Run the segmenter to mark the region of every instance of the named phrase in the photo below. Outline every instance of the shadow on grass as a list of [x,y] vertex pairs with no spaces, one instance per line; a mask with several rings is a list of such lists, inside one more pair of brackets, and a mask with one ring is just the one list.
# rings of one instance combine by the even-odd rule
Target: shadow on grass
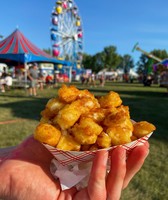
[[25,100],[26,96],[25,95],[21,95],[9,94],[0,94],[0,97],[4,98],[3,97],[11,98],[9,97],[14,98],[24,98]]
[[[168,95],[165,90],[165,92],[160,91],[162,92],[158,91],[133,91],[135,90],[131,91],[132,90],[128,91],[120,90],[114,90],[117,92],[121,95],[123,95],[136,96],[141,98],[148,97],[150,98],[155,97],[160,98],[164,98],[168,97]],[[94,88],[88,88],[89,91],[94,93],[97,92],[103,93],[105,94],[109,92],[109,89],[99,88],[98,89]]]
[[107,82],[106,85],[111,86],[124,87],[128,87],[126,86],[130,87],[134,87],[141,88],[139,87],[150,88],[156,88],[161,87],[157,84],[153,84],[150,86],[144,86],[144,84],[142,83],[132,83],[118,82]]
[[[13,116],[17,118],[30,119],[34,120],[38,120],[40,117],[40,112],[44,109],[45,105],[48,100],[47,98],[37,98],[25,99],[25,96],[23,101],[19,96],[18,101],[14,102],[11,102],[0,104],[0,108],[10,108],[12,111]],[[13,96],[8,96],[11,97]]]

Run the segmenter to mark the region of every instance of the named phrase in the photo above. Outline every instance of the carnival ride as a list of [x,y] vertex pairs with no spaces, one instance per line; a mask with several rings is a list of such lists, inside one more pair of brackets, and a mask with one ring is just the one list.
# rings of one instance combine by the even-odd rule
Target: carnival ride
[[152,54],[145,51],[139,47],[139,43],[136,43],[133,48],[132,51],[133,53],[135,50],[139,51],[148,57],[158,62],[157,64],[153,65],[153,70],[156,71],[160,71],[160,78],[159,82],[160,86],[167,88],[167,92],[168,90],[168,59],[165,59],[163,60]]
[[[77,7],[74,1],[72,0],[57,0],[53,9],[51,16],[51,25],[50,32],[52,47],[52,52],[53,56],[60,60],[66,60],[70,62],[71,64],[71,70],[75,70],[75,74],[79,72],[81,68],[82,57],[83,53],[83,34],[82,21]],[[56,69],[60,71],[64,71],[68,68],[66,66],[66,68],[62,65],[58,65]]]
[[139,43],[136,43],[133,48],[132,52],[136,51],[135,50],[139,51],[150,58],[151,58],[159,62],[160,62],[163,60],[157,57],[152,54],[145,51],[139,47]]

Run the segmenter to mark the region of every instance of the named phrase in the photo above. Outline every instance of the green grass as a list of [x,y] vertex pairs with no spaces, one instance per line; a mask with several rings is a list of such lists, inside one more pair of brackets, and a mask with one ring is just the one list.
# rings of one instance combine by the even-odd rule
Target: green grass
[[[80,89],[88,89],[97,96],[106,94],[108,91],[113,90],[119,93],[123,101],[123,104],[130,107],[131,118],[135,120],[135,121],[146,120],[156,125],[157,129],[149,140],[150,144],[150,153],[142,169],[132,181],[127,189],[123,191],[122,200],[164,200],[168,199],[167,187],[168,173],[168,159],[167,161],[168,153],[167,149],[168,139],[167,129],[168,107],[168,96],[166,96],[166,89],[158,87],[157,85],[152,85],[152,87],[145,87],[140,84],[127,84],[123,83],[107,82],[104,88],[83,86],[79,83],[73,83]],[[43,91],[38,91],[38,98],[28,97],[26,92],[23,90],[12,90],[5,93],[4,94],[0,93],[0,122],[3,121],[17,119],[25,119],[22,121],[10,124],[0,124],[0,148],[19,144],[24,138],[33,133],[33,131],[38,122],[40,116],[40,112],[44,107],[49,98],[57,95],[57,89],[46,89]]]

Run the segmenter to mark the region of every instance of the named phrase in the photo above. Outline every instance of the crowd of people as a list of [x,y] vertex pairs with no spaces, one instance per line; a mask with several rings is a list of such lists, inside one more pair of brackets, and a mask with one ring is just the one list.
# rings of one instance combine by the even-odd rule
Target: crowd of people
[[[3,71],[0,71],[0,92],[4,93],[5,91],[10,89],[13,84],[13,88],[20,87],[18,88],[23,87],[28,88],[29,94],[31,96],[37,96],[37,88],[41,90],[43,90],[45,85],[46,88],[51,88],[56,86],[61,82],[69,82],[69,80],[68,75],[59,73],[59,71],[56,71],[52,73],[50,72],[45,71],[46,73],[40,69],[40,68],[37,63],[34,63],[28,68],[26,76],[25,73],[24,68],[19,68],[15,71],[14,75],[8,72],[4,66]],[[80,80],[82,85],[85,85],[91,87],[104,87],[106,81],[118,81],[118,79],[118,77],[111,76],[104,74],[106,73],[97,74],[93,72],[89,72],[91,73],[84,73],[80,75]],[[141,74],[137,77],[137,81],[145,86],[151,86],[154,81],[154,79],[152,75],[151,74],[147,75]],[[167,87],[168,78],[167,77],[167,71],[165,71],[160,74],[160,78],[158,83],[160,83],[160,86]],[[121,81],[132,83],[133,83],[134,79],[132,76],[127,76],[124,74],[121,79],[119,79]],[[120,77],[121,78],[121,74]]]
[[97,86],[96,84],[96,80],[99,80],[99,84],[98,85],[102,87],[104,87],[105,83],[105,75],[103,74],[99,76],[98,76],[94,73],[87,74],[86,72],[86,74],[82,74],[81,77],[81,82],[83,86],[84,84],[92,87],[92,86],[96,87]]
[[64,81],[60,74],[56,73],[53,74],[48,72],[44,74],[42,70],[40,70],[38,65],[37,63],[33,63],[28,69],[25,75],[25,69],[23,68],[17,68],[12,74],[7,72],[8,71],[7,68],[4,67],[2,72],[0,72],[0,91],[3,93],[10,89],[12,85],[13,88],[20,88],[25,87],[23,88],[28,88],[29,94],[31,96],[37,96],[37,88],[41,90],[43,90],[45,85],[46,88],[54,87],[52,86],[57,86],[57,83],[61,81]]

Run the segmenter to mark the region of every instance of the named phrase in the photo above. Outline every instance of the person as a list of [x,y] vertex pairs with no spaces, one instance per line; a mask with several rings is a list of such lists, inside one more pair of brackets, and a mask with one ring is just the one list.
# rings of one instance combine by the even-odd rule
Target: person
[[95,73],[92,73],[91,75],[91,79],[90,86],[92,86],[96,87],[96,77]]
[[53,78],[50,73],[46,76],[45,81],[48,89],[49,88],[52,86],[53,82]]
[[[30,136],[19,145],[8,150],[1,150],[0,157],[0,179],[2,184],[0,184],[0,198],[4,199],[21,200],[56,200],[60,199],[65,200],[65,199],[82,200],[80,199],[89,200],[93,199],[100,200],[119,200],[123,189],[126,188],[130,181],[142,166],[149,152],[149,146],[148,141],[143,145],[134,148],[133,150],[126,159],[126,150],[119,146],[109,153],[105,150],[98,151],[93,162],[90,178],[87,187],[79,191],[74,187],[70,189],[62,191],[60,185],[59,180],[55,180],[50,173],[50,164],[53,157],[51,153],[40,143],[33,138],[33,136]],[[109,154],[110,154],[112,164],[109,172],[106,177],[106,166]]]
[[5,78],[1,77],[0,78],[0,88],[2,93],[5,93]]
[[145,86],[151,86],[153,79],[151,75],[150,74],[148,75],[144,75],[143,80],[144,87]]
[[100,86],[103,87],[104,87],[105,83],[105,74],[101,74],[103,75],[100,75],[99,79],[100,83]]
[[6,69],[4,66],[3,71],[0,77],[0,84],[1,92],[4,93],[5,92],[5,88],[6,84],[5,79],[7,75]]
[[8,73],[5,78],[5,81],[8,91],[12,85],[13,80],[11,75],[12,74]]
[[59,79],[59,71],[55,71],[54,73],[53,82],[55,88],[58,87]]
[[85,74],[81,74],[81,84],[84,85],[85,81]]
[[40,71],[39,76],[38,82],[39,84],[39,88],[42,92],[44,88],[45,78],[42,71]]
[[36,63],[34,63],[32,67],[28,70],[28,78],[30,82],[29,89],[29,94],[30,96],[34,95],[32,96],[37,96],[37,91],[38,77],[38,67]]

